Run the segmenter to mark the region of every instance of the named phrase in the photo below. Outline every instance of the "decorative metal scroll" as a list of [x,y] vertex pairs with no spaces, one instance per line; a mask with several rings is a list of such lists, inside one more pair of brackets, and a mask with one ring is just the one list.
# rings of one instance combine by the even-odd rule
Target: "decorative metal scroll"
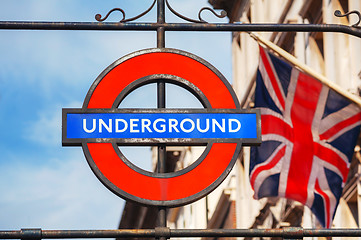
[[[181,14],[171,7],[168,0],[165,0],[166,5],[171,12],[178,17],[186,21],[194,23],[209,23],[203,19],[201,15],[203,11],[208,11],[212,13],[215,16],[219,18],[223,18],[227,16],[227,15],[226,11],[222,10],[219,14],[215,12],[212,8],[206,7],[201,8],[198,13],[198,20],[196,19],[189,18]],[[126,19],[126,14],[124,10],[120,8],[114,8],[108,12],[104,18],[103,19],[101,14],[97,14],[95,15],[95,19],[100,22],[102,22],[106,20],[113,12],[118,11],[122,13],[122,18],[119,22],[123,23],[128,22],[130,22],[138,19],[145,15],[152,10],[156,2],[156,0],[154,0],[152,4],[147,10],[140,14],[134,17]]]
[[350,11],[344,14],[342,14],[340,10],[336,10],[334,13],[335,16],[338,17],[345,17],[350,15],[351,14],[356,14],[358,17],[358,21],[354,24],[350,26],[354,27],[361,28],[361,26],[357,26],[360,24],[361,20],[361,13],[359,11],[353,10],[355,11]]
[[109,11],[103,19],[101,14],[97,14],[95,15],[95,19],[100,22],[102,22],[106,20],[110,15],[112,12],[117,11],[121,12],[123,17],[119,22],[125,23],[126,22],[130,22],[138,19],[145,15],[152,10],[156,2],[156,0],[154,0],[152,4],[147,10],[136,16],[128,19],[126,19],[126,14],[124,10],[120,8],[115,8]]
[[[201,15],[203,11],[208,11],[212,13],[215,17],[219,18],[223,18],[227,16],[227,12],[223,10],[218,14],[218,13],[214,11],[214,9],[208,7],[204,7],[199,10],[198,15],[198,21],[197,19],[193,19],[185,16],[176,11],[170,4],[168,0],[165,0],[166,5],[171,12],[179,18],[192,23],[209,23],[203,19]],[[126,19],[126,14],[124,10],[120,8],[114,8],[108,12],[104,18],[103,19],[101,14],[97,14],[96,13],[95,18],[98,22],[102,22],[106,20],[113,12],[117,11],[121,12],[122,16],[122,19],[118,22],[122,23],[134,21],[142,17],[151,11],[155,5],[157,1],[158,0],[154,0],[150,7],[145,11],[138,15],[134,17]],[[337,17],[345,17],[350,15],[351,14],[356,14],[358,17],[358,21],[354,24],[350,26],[360,28],[359,23],[360,25],[361,19],[361,14],[360,12],[356,10],[350,11],[344,14],[342,14],[340,10],[336,10],[333,14]]]
[[212,9],[208,7],[204,7],[199,10],[198,17],[199,20],[192,19],[182,15],[173,9],[170,5],[168,1],[169,0],[165,0],[166,4],[169,10],[178,17],[186,21],[196,23],[207,23],[207,21],[206,21],[201,17],[201,13],[206,10],[210,11],[215,16],[219,18],[223,18],[227,16],[227,14],[225,11],[221,11],[221,12],[222,13],[218,14]]

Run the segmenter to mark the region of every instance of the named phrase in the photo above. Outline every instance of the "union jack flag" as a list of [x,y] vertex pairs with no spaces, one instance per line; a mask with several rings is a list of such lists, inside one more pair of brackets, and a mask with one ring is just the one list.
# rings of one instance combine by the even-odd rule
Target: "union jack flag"
[[360,132],[361,116],[360,108],[323,84],[295,68],[260,47],[260,60],[256,83],[255,106],[261,109],[262,135],[262,143],[260,147],[255,147],[251,149],[250,181],[255,193],[255,199],[266,197],[282,197],[295,200],[309,207],[323,226],[330,228],[348,173],[355,145]]

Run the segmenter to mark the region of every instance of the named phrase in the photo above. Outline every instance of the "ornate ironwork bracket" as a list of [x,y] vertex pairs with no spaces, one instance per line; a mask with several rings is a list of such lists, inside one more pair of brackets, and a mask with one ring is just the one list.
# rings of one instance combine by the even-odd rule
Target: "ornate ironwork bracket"
[[201,13],[206,10],[210,11],[213,15],[219,18],[223,18],[227,16],[227,15],[226,11],[222,11],[220,12],[222,13],[218,14],[212,9],[208,7],[204,7],[199,10],[198,14],[198,18],[199,20],[192,19],[182,15],[173,9],[170,5],[168,0],[165,0],[166,4],[169,10],[178,17],[186,21],[194,23],[209,23],[201,17]]
[[[227,15],[226,11],[221,11],[220,14],[217,13],[212,9],[208,7],[204,7],[199,10],[198,15],[198,20],[189,18],[179,13],[173,8],[170,5],[168,0],[165,0],[166,5],[171,12],[178,17],[186,21],[194,23],[209,23],[203,19],[201,15],[203,11],[208,11],[212,13],[215,16],[219,18],[223,18],[227,16]],[[122,13],[122,18],[119,22],[123,23],[133,21],[138,19],[145,15],[152,10],[157,0],[154,0],[152,4],[147,10],[140,14],[134,17],[127,19],[125,18],[126,14],[124,10],[120,8],[115,8],[109,11],[103,19],[101,14],[97,14],[95,15],[95,19],[100,22],[102,22],[106,20],[110,15],[112,13],[115,11],[118,11]]]
[[[219,18],[224,18],[227,16],[227,12],[223,10],[219,14],[212,9],[208,7],[204,7],[199,10],[198,15],[198,20],[187,17],[183,15],[178,12],[170,5],[169,0],[165,0],[165,3],[168,9],[175,15],[181,19],[192,23],[209,23],[203,19],[201,15],[203,11],[209,11],[215,16]],[[120,8],[115,8],[109,11],[103,19],[101,14],[97,14],[96,13],[95,18],[98,22],[102,22],[106,20],[113,12],[118,11],[122,13],[122,19],[118,22],[122,23],[134,21],[140,18],[150,12],[153,8],[158,0],[154,0],[152,4],[147,10],[136,16],[131,18],[126,19],[126,14],[124,10]],[[345,17],[350,15],[351,14],[356,14],[358,17],[358,21],[354,24],[350,27],[361,28],[359,25],[361,21],[361,14],[360,12],[355,10],[342,14],[340,10],[336,10],[333,14],[337,17]]]
[[123,23],[126,22],[130,22],[138,19],[145,15],[152,10],[156,2],[156,0],[154,0],[152,4],[147,10],[136,16],[128,19],[126,19],[126,14],[124,10],[120,8],[115,8],[109,11],[103,19],[101,14],[97,14],[96,13],[95,18],[98,22],[102,22],[104,21],[109,17],[112,12],[117,11],[121,12],[123,17],[122,18],[119,22]]
[[[158,31],[159,29],[163,29],[163,31],[198,31],[221,32],[305,32],[334,32],[343,33],[361,38],[361,27],[359,26],[360,20],[360,11],[352,11],[343,15],[336,11],[335,14],[338,17],[347,16],[350,14],[356,14],[359,16],[359,20],[351,26],[336,24],[264,24],[210,23],[205,22],[200,16],[202,12],[210,9],[202,8],[198,14],[201,20],[190,19],[192,23],[166,23],[164,22],[150,23],[130,22],[136,20],[150,12],[158,0],[154,0],[150,8],[135,17],[125,19],[125,11],[121,9],[112,9],[103,19],[99,13],[96,17],[100,21],[105,21],[113,11],[120,11],[123,15],[121,22],[100,22],[42,22],[20,21],[0,21],[0,29],[13,30],[83,30],[106,31]],[[224,16],[224,12],[219,15]]]
[[361,28],[361,26],[357,26],[360,24],[361,18],[361,13],[359,11],[353,10],[355,11],[350,11],[344,14],[342,14],[340,10],[336,10],[334,13],[335,16],[338,17],[345,17],[350,15],[351,14],[356,14],[358,16],[358,20],[354,25],[353,23],[352,27]]

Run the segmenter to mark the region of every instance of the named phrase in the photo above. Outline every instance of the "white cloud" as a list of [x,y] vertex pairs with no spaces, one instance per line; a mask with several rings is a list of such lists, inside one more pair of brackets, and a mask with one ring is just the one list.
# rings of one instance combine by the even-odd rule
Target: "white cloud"
[[[135,50],[152,46],[149,33],[133,33],[123,34],[112,32],[105,32],[101,33],[97,32],[46,32],[7,32],[0,40],[0,48],[2,55],[7,57],[0,59],[1,66],[0,73],[7,74],[7,79],[12,81],[16,80],[22,84],[31,83],[40,90],[48,90],[49,87],[57,87],[59,82],[63,85],[78,86],[85,83],[89,85],[105,68],[118,58]],[[148,38],[150,41],[143,41]],[[18,46],[13,48],[8,46]]]
[[26,124],[27,127],[24,132],[24,138],[33,141],[33,142],[47,146],[52,146],[61,145],[61,111],[56,112],[50,114],[46,113],[40,113],[39,117],[35,122]]
[[[61,146],[62,114],[62,107],[59,105],[53,106],[49,109],[38,112],[38,117],[35,121],[26,123],[25,126],[23,138],[33,141],[35,143],[50,147],[53,146]],[[83,103],[75,101],[67,104],[64,104],[63,108],[81,108],[82,104]]]
[[5,184],[0,184],[0,191],[2,195],[0,198],[0,229],[16,229],[32,227],[40,227],[44,229],[84,229],[99,228],[116,229],[120,219],[123,201],[105,188],[96,178],[91,171],[80,153],[67,160],[56,160],[52,165],[46,166],[36,166],[27,164],[2,166],[0,169],[0,181]]

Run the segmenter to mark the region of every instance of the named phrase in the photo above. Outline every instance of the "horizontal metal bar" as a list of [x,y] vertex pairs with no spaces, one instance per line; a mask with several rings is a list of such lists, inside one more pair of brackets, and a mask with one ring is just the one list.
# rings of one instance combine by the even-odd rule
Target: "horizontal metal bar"
[[361,38],[361,28],[354,27],[336,24],[215,24],[207,23],[203,24],[185,23],[104,23],[82,22],[40,22],[18,21],[0,21],[0,29],[15,30],[90,30],[121,31],[125,30],[142,31],[155,31],[160,27],[167,31],[238,31],[243,32],[247,31],[252,32],[336,32],[349,34]]
[[30,229],[23,229],[19,231],[0,231],[0,239],[58,239],[81,238],[140,238],[171,237],[252,237],[280,237],[292,239],[307,237],[361,237],[361,229],[305,229],[296,227],[292,227],[280,229],[171,229],[164,227],[159,227],[155,229],[131,229],[109,230],[52,230]]
[[172,237],[278,237],[294,239],[294,238],[313,237],[323,237],[321,236],[330,237],[361,237],[361,229],[306,229],[294,227],[278,229],[201,229],[197,230],[197,229],[192,230],[182,229],[171,230],[170,235]]
[[[121,230],[41,230],[41,239],[59,239],[82,238],[127,238],[144,237],[148,237],[155,238],[155,229],[146,230],[142,229],[143,230],[133,229],[123,229]],[[23,229],[19,231],[0,231],[0,239],[35,239],[34,235],[28,233],[34,229]]]

